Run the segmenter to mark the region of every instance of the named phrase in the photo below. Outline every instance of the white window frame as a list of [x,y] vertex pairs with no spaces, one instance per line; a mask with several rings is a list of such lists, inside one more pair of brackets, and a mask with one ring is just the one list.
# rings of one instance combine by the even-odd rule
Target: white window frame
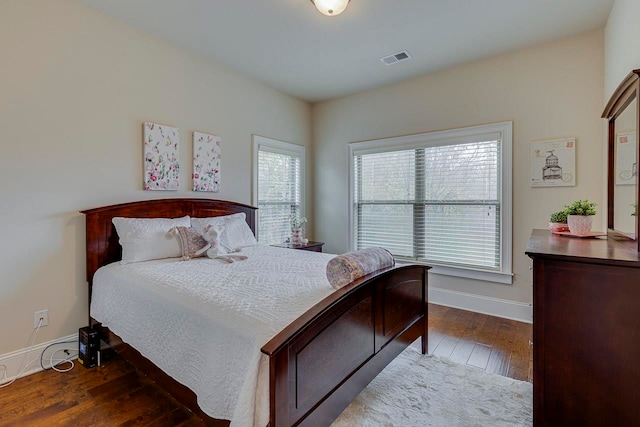
[[460,141],[468,140],[477,135],[491,133],[500,133],[501,137],[500,150],[500,163],[499,167],[501,179],[499,186],[499,192],[501,199],[500,247],[500,271],[492,271],[463,267],[457,267],[428,263],[432,268],[429,273],[475,279],[506,284],[512,284],[513,277],[512,268],[512,238],[513,234],[512,223],[512,121],[441,131],[352,143],[348,145],[349,155],[349,202],[348,206],[349,228],[349,246],[351,250],[355,250],[354,233],[354,188],[355,182],[354,159],[356,155],[447,145]]
[[[254,206],[258,207],[258,192],[259,184],[258,180],[259,176],[258,169],[258,157],[260,149],[265,149],[265,151],[278,152],[289,155],[297,155],[300,159],[300,215],[305,216],[306,185],[305,180],[306,172],[305,147],[303,146],[257,135],[252,135],[252,146],[253,150],[252,159],[252,174],[252,202]],[[256,237],[259,241],[259,223],[257,220],[256,231]]]

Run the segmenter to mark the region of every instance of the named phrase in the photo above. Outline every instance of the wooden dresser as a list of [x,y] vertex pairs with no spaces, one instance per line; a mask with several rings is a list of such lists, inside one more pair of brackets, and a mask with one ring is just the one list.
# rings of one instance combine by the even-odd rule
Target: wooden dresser
[[533,260],[533,344],[534,426],[586,427],[591,426],[640,426],[640,259],[634,241],[618,241],[604,238],[588,239],[553,235],[548,230],[534,230],[527,245],[526,252]]

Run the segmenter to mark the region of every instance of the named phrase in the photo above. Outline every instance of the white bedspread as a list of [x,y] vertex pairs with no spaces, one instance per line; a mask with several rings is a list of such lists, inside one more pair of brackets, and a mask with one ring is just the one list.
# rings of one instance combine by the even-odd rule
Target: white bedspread
[[175,259],[152,261],[123,265],[116,263],[100,268],[94,276],[91,315],[175,379],[195,392],[201,409],[211,417],[231,420],[232,426],[265,426],[268,421],[269,403],[268,386],[268,359],[259,349],[279,331],[333,291],[326,277],[326,266],[332,255],[264,246],[256,246],[242,250],[249,260],[230,264],[204,257],[185,262]]

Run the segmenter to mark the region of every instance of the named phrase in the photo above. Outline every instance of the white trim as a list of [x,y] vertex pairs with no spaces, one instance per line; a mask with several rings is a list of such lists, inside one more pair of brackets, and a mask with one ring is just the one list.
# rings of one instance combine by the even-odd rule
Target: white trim
[[265,147],[267,151],[285,154],[289,154],[294,153],[300,155],[301,165],[301,208],[303,215],[305,208],[305,196],[304,192],[305,186],[306,167],[305,158],[305,147],[300,145],[277,140],[253,134],[252,137],[252,204],[257,207],[258,199],[258,174],[257,170],[258,162],[258,153],[261,147]]
[[348,200],[347,204],[348,226],[348,246],[349,250],[354,250],[355,246],[354,237],[354,200],[355,172],[353,164],[355,155],[353,147],[359,143],[352,143],[348,145],[348,177]]
[[430,266],[429,274],[431,274],[466,278],[491,282],[506,284],[512,284],[514,275],[513,273],[506,273],[497,271],[485,270],[445,265],[440,265],[429,262],[425,262],[409,259],[405,259],[401,257],[395,257],[397,264],[417,264]]
[[458,268],[450,266],[437,268],[434,273],[482,280],[508,284],[512,284],[513,272],[512,258],[513,242],[513,231],[512,208],[513,199],[512,144],[513,122],[502,122],[448,130],[358,142],[348,144],[349,161],[348,216],[348,238],[349,250],[355,250],[354,234],[353,201],[355,180],[353,162],[354,156],[364,154],[415,148],[427,145],[432,146],[467,143],[472,136],[489,135],[501,137],[500,169],[501,173],[500,191],[501,199],[501,228],[500,232],[501,258],[500,272],[493,272],[477,269]]
[[473,279],[505,284],[512,284],[513,278],[513,274],[509,273],[494,271],[485,271],[477,269],[472,269],[459,267],[445,266],[441,266],[430,264],[432,267],[429,274],[435,274]]
[[495,125],[482,125],[477,127],[477,131],[473,132],[476,127],[458,129],[398,137],[352,143],[348,145],[353,149],[354,155],[362,155],[395,151],[408,150],[422,148],[426,146],[433,147],[447,146],[463,144],[477,141],[479,139],[473,137],[481,136],[491,140],[502,138],[502,131],[506,125],[512,122],[506,122],[497,125],[504,125],[500,130],[487,127]]
[[7,379],[4,380],[5,369],[0,366],[0,385],[15,378],[20,378],[42,371],[39,361],[42,353],[45,348],[50,345],[57,344],[63,345],[62,342],[67,341],[76,341],[75,346],[69,348],[75,348],[75,354],[77,350],[78,333],[60,338],[50,341],[34,345],[29,356],[29,361],[27,361],[27,366],[23,373],[18,372],[23,368],[24,357],[29,353],[29,348],[19,350],[9,353],[0,356],[0,365],[6,366],[6,373]]
[[[502,202],[501,206],[502,210],[501,215],[502,219],[501,224],[501,249],[502,261],[501,269],[502,273],[513,274],[512,260],[513,240],[512,210],[513,198],[513,160],[512,149],[513,143],[512,138],[513,130],[513,126],[512,122],[504,122],[499,124],[502,128],[502,152],[500,158],[501,162],[500,169],[502,174],[501,185],[501,190]],[[513,283],[509,280],[509,284]]]
[[466,293],[437,288],[428,288],[428,299],[430,303],[456,308],[499,317],[529,323],[533,323],[533,312],[530,304]]
[[[300,159],[300,210],[301,216],[305,217],[306,205],[306,164],[305,153],[307,149],[303,146],[253,134],[252,137],[252,204],[258,208],[258,154],[261,149],[265,151],[288,155],[297,155]],[[259,226],[256,226],[256,238],[259,238]]]

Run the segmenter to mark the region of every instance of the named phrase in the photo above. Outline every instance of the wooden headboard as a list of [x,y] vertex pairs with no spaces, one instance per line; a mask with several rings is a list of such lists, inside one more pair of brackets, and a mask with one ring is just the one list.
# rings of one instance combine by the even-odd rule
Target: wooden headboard
[[176,199],[164,199],[146,200],[102,207],[81,211],[86,217],[86,268],[87,280],[91,285],[94,274],[98,268],[121,259],[122,251],[116,231],[111,221],[115,217],[146,218],[175,218],[187,215],[194,217],[212,217],[244,212],[246,216],[246,221],[255,235],[256,220],[255,215],[256,207],[228,201],[206,199],[178,198]]

